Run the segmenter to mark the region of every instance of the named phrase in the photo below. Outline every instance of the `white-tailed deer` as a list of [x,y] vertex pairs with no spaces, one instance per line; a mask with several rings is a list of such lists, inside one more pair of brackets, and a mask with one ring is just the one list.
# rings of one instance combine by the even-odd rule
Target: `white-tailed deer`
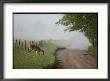
[[28,50],[28,52],[30,52],[34,50],[36,53],[42,52],[44,56],[44,50],[39,47],[40,46],[33,45],[29,45]]

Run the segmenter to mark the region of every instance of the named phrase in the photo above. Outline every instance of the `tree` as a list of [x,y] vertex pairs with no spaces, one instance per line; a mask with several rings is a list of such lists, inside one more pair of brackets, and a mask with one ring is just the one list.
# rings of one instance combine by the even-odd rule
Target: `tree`
[[57,24],[61,24],[65,26],[66,27],[65,31],[69,30],[70,31],[77,31],[82,32],[86,35],[84,36],[87,36],[89,40],[92,44],[94,46],[98,45],[97,44],[97,30],[98,26],[97,28],[98,24],[97,26],[98,21],[97,23],[98,15],[94,13],[80,13],[78,14],[64,14],[62,18],[57,22],[55,23]]

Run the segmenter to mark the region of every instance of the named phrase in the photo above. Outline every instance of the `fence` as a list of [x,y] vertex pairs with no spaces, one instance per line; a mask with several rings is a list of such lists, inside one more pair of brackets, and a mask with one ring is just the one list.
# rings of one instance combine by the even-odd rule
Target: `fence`
[[44,40],[37,41],[33,40],[28,41],[30,40],[23,40],[17,39],[15,40],[14,41],[14,46],[18,46],[26,49],[30,46],[29,45],[33,44],[37,46],[41,46],[42,47],[45,42]]

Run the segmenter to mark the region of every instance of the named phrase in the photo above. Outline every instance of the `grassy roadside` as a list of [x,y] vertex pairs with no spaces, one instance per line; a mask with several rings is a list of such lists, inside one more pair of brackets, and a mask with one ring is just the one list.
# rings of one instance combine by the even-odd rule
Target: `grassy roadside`
[[88,52],[92,55],[97,55],[97,47],[90,46],[88,49]]
[[58,46],[55,45],[50,43],[45,44],[42,48],[44,49],[45,54],[43,56],[42,53],[40,55],[35,53],[34,51],[29,53],[30,52],[26,52],[28,51],[21,47],[14,47],[13,53],[14,51],[13,58],[14,68],[17,69],[50,69],[48,68],[52,69],[53,68],[54,69],[55,68],[54,63],[55,65],[55,58],[53,54],[55,50]]

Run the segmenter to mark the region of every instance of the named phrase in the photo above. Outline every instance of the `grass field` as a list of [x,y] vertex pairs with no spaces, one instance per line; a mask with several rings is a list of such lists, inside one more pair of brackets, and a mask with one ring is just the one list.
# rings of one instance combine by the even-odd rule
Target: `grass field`
[[56,48],[60,47],[56,45],[51,43],[47,43],[45,44],[44,44],[42,48],[44,49],[44,55],[41,54],[43,53],[36,54],[35,51],[30,52],[30,53],[26,50],[23,48],[16,45],[14,45],[13,52],[13,66],[14,64],[13,68],[16,69],[52,69],[56,68],[55,65],[55,59],[54,55],[53,55],[56,49]]

